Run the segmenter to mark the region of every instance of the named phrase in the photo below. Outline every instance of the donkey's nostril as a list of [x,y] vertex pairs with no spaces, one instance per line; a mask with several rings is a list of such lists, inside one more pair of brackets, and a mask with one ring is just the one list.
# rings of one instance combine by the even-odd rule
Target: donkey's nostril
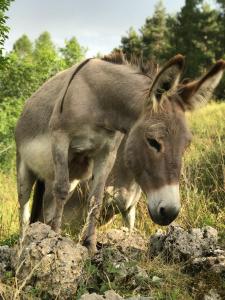
[[160,207],[159,212],[160,216],[165,217],[166,215],[166,209],[164,207]]
[[177,216],[179,212],[179,207],[173,206],[162,206],[158,207],[158,218],[159,216],[158,223],[161,225],[167,225],[171,223]]

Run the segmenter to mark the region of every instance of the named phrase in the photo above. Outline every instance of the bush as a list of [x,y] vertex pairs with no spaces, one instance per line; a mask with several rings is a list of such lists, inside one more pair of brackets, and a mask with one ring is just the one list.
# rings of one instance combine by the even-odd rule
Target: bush
[[9,170],[14,168],[15,164],[15,150],[14,133],[14,129],[18,118],[22,109],[23,103],[23,99],[7,98],[0,103],[0,117],[1,121],[0,126],[0,166],[1,170],[5,171],[9,171]]

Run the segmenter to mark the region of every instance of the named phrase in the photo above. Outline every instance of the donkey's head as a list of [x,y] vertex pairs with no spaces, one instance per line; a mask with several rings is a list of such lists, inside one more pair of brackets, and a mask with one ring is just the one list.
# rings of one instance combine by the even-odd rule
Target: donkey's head
[[207,101],[210,97],[212,92],[219,82],[225,68],[225,61],[219,60],[207,74],[200,79],[186,84],[179,84],[179,80],[184,66],[184,59],[182,55],[177,55],[167,63],[163,69],[158,73],[149,91],[148,104],[142,116],[131,129],[128,136],[126,144],[125,157],[128,165],[133,172],[137,181],[147,197],[149,214],[154,222],[163,225],[167,225],[173,221],[177,216],[180,209],[179,180],[181,168],[182,157],[191,140],[191,135],[185,120],[185,111],[194,109],[200,102]]

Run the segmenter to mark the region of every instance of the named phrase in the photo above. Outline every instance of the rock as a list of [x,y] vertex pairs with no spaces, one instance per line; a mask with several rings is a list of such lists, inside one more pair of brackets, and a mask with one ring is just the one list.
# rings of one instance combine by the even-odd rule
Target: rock
[[108,290],[110,291],[106,291],[105,294],[105,299],[110,300],[117,300],[124,299],[122,297],[117,294],[112,290]]
[[4,273],[11,270],[11,254],[12,250],[6,245],[4,246],[0,246],[0,280],[4,275]]
[[208,226],[201,229],[197,228],[191,229],[189,232],[177,226],[170,226],[166,234],[159,232],[150,238],[149,249],[150,257],[153,257],[159,255],[163,256],[165,260],[181,261],[185,261],[191,258],[196,257],[209,256],[216,249],[218,240],[217,233],[216,229]]
[[202,271],[219,274],[222,278],[225,277],[225,251],[217,248],[218,237],[217,234],[217,230],[208,226],[201,228],[194,228],[189,231],[187,231],[177,226],[170,226],[166,234],[159,230],[155,235],[150,237],[149,248],[150,257],[153,258],[159,255],[166,261],[180,262],[181,261],[185,262],[184,271],[192,274],[193,275]]
[[188,272],[193,274],[193,275],[201,271],[209,272],[218,274],[225,278],[225,251],[219,249],[214,251],[211,256],[203,257],[192,258],[190,261],[189,260],[185,269]]
[[97,293],[93,293],[91,294],[85,294],[81,296],[80,300],[104,300],[105,298],[101,295],[95,294]]
[[163,279],[157,276],[153,276],[152,278],[152,282],[157,283],[161,282],[162,280]]
[[81,300],[118,300],[125,299],[123,298],[117,294],[112,290],[110,290],[105,292],[104,296],[96,294],[96,293],[82,295],[80,299]]
[[87,249],[79,244],[75,244],[73,241],[58,234],[51,230],[50,226],[38,222],[30,225],[26,232],[26,235],[22,243],[21,248],[17,249],[17,257],[14,261],[14,265],[19,286],[24,288],[30,286],[40,291],[43,296],[49,296],[49,298],[70,299],[75,296],[77,288],[79,276],[81,274],[85,259],[88,257],[88,253]]
[[147,297],[141,296],[137,295],[139,296],[135,296],[130,298],[126,298],[126,300],[152,300],[156,299],[152,297]]
[[112,290],[110,290],[105,292],[104,296],[96,294],[96,293],[82,295],[80,299],[81,300],[120,300],[124,299],[129,300],[153,300],[153,298],[151,297],[144,297],[137,295],[139,296],[135,296],[128,298],[123,298],[117,294]]
[[221,296],[217,293],[218,292],[212,289],[207,293],[209,294],[204,295],[204,300],[222,300]]
[[150,247],[150,256],[153,257],[154,257],[160,254],[163,250],[164,243],[166,238],[166,233],[163,233],[163,232],[160,228],[155,234],[150,237],[150,243],[149,241]]
[[142,236],[140,232],[134,229],[131,233],[128,228],[123,227],[120,229],[112,229],[106,232],[103,232],[97,236],[100,243],[108,247],[109,246],[114,246],[124,253],[128,253],[129,251],[129,256],[133,254],[134,256],[141,253],[146,252],[147,248],[147,246],[146,239]]

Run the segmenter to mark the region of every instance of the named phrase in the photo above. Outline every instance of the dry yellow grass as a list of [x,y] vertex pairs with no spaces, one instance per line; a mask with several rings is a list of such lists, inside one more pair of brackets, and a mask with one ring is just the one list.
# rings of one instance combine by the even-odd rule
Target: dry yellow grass
[[[184,164],[181,182],[182,210],[176,222],[186,227],[196,227],[206,225],[210,225],[216,227],[222,235],[225,230],[224,219],[225,221],[225,191],[224,187],[225,165],[225,124],[224,120],[225,112],[225,103],[213,103],[188,115],[188,119],[193,135],[193,141],[184,158]],[[18,208],[16,192],[16,185],[15,172],[7,175],[0,172],[0,241],[6,240],[18,233]],[[153,224],[150,220],[148,216],[144,199],[140,203],[138,208],[136,226],[147,234],[153,233],[158,226]],[[109,226],[116,226],[120,225],[120,217],[118,217],[114,223]]]
[[[225,217],[225,192],[224,188],[225,166],[225,124],[224,120],[225,112],[225,103],[216,104],[212,103],[188,116],[194,138],[191,146],[185,155],[184,160],[183,174],[181,180],[182,210],[176,222],[186,228],[193,227],[200,227],[204,225],[210,225],[216,227],[220,232],[221,242],[225,244],[225,227],[224,223]],[[182,265],[167,265],[158,258],[150,262],[145,256],[138,261],[138,264],[148,271],[148,274],[155,275],[163,279],[162,285],[151,285],[151,292],[157,299],[186,300],[193,299],[207,288],[215,287],[218,283],[217,278],[197,277],[194,279],[181,272]],[[18,208],[16,192],[16,180],[14,172],[7,175],[0,171],[0,243],[5,244],[12,244],[18,234]],[[138,206],[136,225],[147,237],[160,227],[152,223],[148,215],[144,199],[141,200]],[[5,290],[12,291],[16,287],[14,278],[9,278],[8,284],[4,286],[0,284],[0,295],[2,288],[8,296],[10,294]],[[108,225],[110,227],[117,227],[121,225],[121,218],[119,215],[112,224]],[[129,294],[133,291],[126,290],[126,287],[121,287],[121,293]]]

